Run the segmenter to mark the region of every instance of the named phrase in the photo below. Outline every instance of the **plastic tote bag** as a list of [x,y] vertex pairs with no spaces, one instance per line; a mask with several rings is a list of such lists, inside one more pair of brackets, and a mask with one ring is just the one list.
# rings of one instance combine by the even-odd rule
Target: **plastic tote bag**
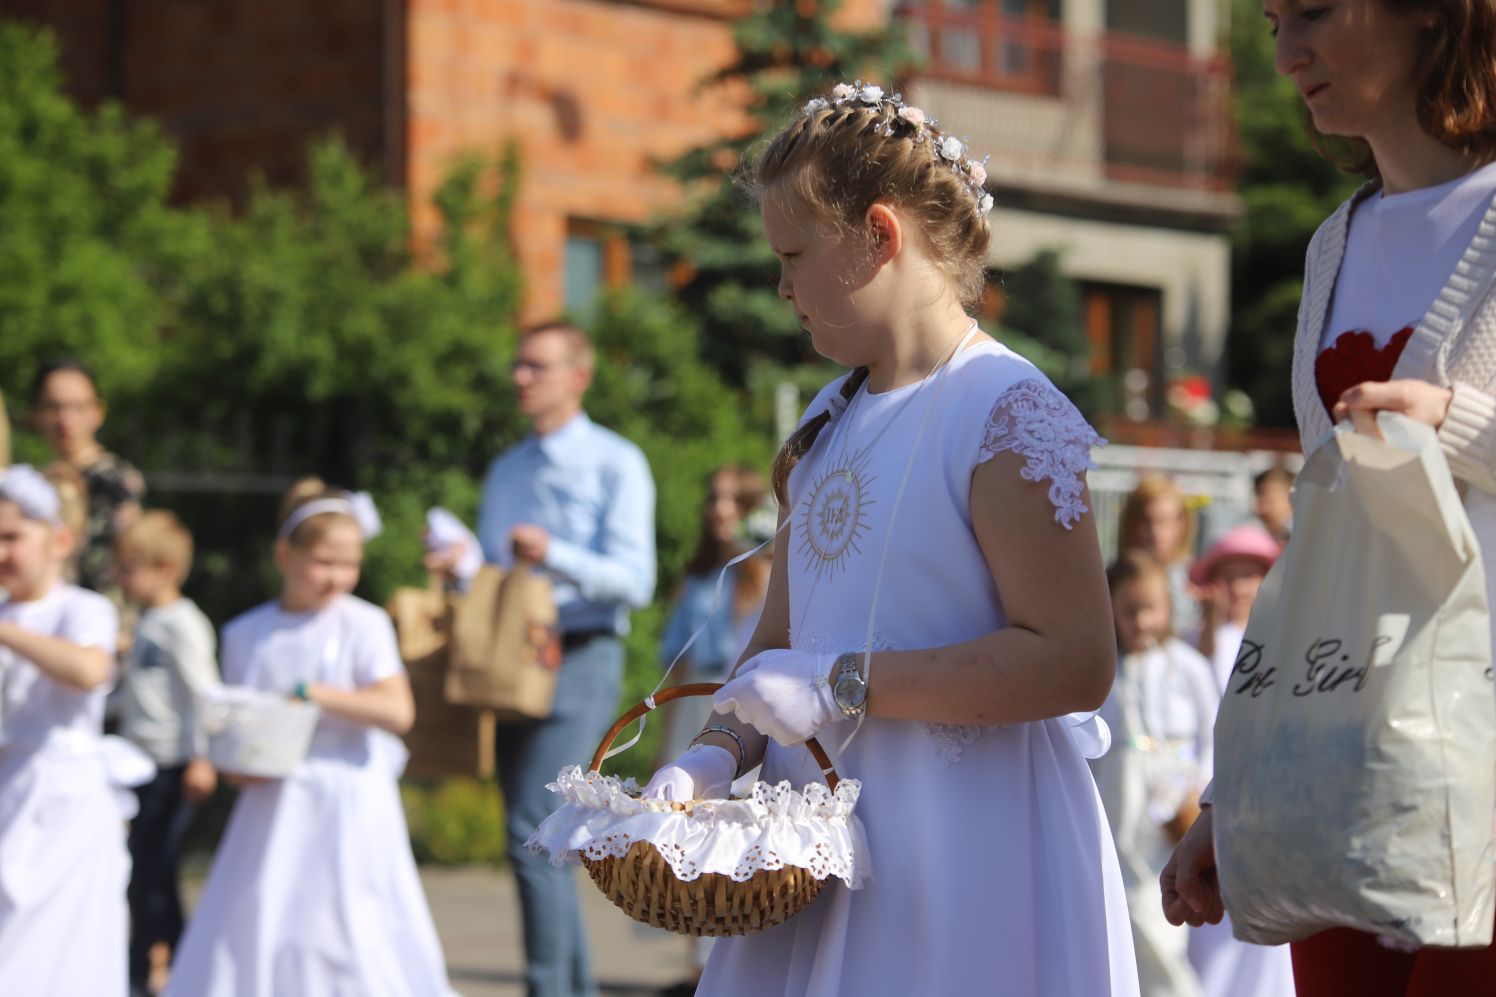
[[1493,918],[1493,818],[1496,814],[1496,693],[1493,689],[1488,605],[1480,550],[1432,428],[1397,415],[1379,416],[1385,442],[1340,427],[1307,461],[1293,492],[1294,534],[1260,589],[1215,727],[1214,835],[1220,884],[1237,939],[1275,945],[1339,925],[1414,945],[1485,946],[1491,942]]

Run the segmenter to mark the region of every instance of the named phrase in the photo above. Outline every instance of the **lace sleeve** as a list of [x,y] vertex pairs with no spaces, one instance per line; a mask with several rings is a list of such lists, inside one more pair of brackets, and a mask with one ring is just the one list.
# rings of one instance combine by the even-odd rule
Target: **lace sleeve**
[[1027,463],[1020,473],[1024,479],[1035,482],[1050,481],[1048,495],[1056,510],[1055,520],[1069,530],[1088,509],[1081,498],[1085,482],[1084,472],[1095,467],[1090,455],[1091,448],[1106,443],[1058,390],[1036,378],[1020,381],[1004,391],[991,410],[977,460],[979,465],[1004,452],[1014,452],[1026,458]]

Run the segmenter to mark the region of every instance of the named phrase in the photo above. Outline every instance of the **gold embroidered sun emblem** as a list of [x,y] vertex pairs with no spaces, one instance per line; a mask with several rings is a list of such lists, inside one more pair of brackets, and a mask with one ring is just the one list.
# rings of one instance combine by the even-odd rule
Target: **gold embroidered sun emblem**
[[867,509],[874,501],[868,497],[869,487],[875,479],[866,473],[866,460],[859,454],[850,459],[843,457],[826,469],[816,482],[802,508],[799,525],[800,539],[799,552],[811,561],[810,567],[818,579],[827,574],[843,570],[848,559],[861,553],[860,540],[868,530]]

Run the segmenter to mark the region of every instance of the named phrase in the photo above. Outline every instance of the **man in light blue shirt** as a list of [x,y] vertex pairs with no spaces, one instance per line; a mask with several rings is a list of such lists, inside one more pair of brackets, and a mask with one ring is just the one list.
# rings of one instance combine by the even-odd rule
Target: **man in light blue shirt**
[[485,479],[476,532],[486,561],[510,568],[517,560],[535,565],[553,579],[564,652],[552,715],[541,722],[501,725],[497,735],[497,769],[505,801],[509,856],[516,876],[523,914],[527,988],[532,997],[590,994],[596,990],[571,868],[553,868],[546,857],[529,853],[523,843],[554,807],[554,797],[544,788],[566,764],[585,764],[617,711],[624,661],[621,636],[628,632],[630,610],[649,604],[655,587],[655,489],[646,459],[636,445],[588,420],[581,403],[593,374],[593,351],[584,333],[570,326],[550,322],[521,334],[512,371],[520,411],[530,419],[534,433],[495,459]]

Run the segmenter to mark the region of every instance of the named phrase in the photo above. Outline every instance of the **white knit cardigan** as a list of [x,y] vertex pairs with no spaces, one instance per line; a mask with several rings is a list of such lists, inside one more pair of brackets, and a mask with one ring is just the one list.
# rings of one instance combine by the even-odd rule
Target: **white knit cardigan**
[[[1453,397],[1439,437],[1454,476],[1488,492],[1496,492],[1496,287],[1496,201],[1494,197],[1472,240],[1452,274],[1410,338],[1396,366],[1393,378],[1415,378],[1453,388]],[[1327,437],[1333,427],[1316,388],[1314,366],[1338,273],[1344,256],[1350,217],[1356,203],[1375,191],[1377,184],[1369,183],[1341,205],[1317,230],[1308,247],[1292,367],[1292,395],[1303,450],[1307,454]]]

